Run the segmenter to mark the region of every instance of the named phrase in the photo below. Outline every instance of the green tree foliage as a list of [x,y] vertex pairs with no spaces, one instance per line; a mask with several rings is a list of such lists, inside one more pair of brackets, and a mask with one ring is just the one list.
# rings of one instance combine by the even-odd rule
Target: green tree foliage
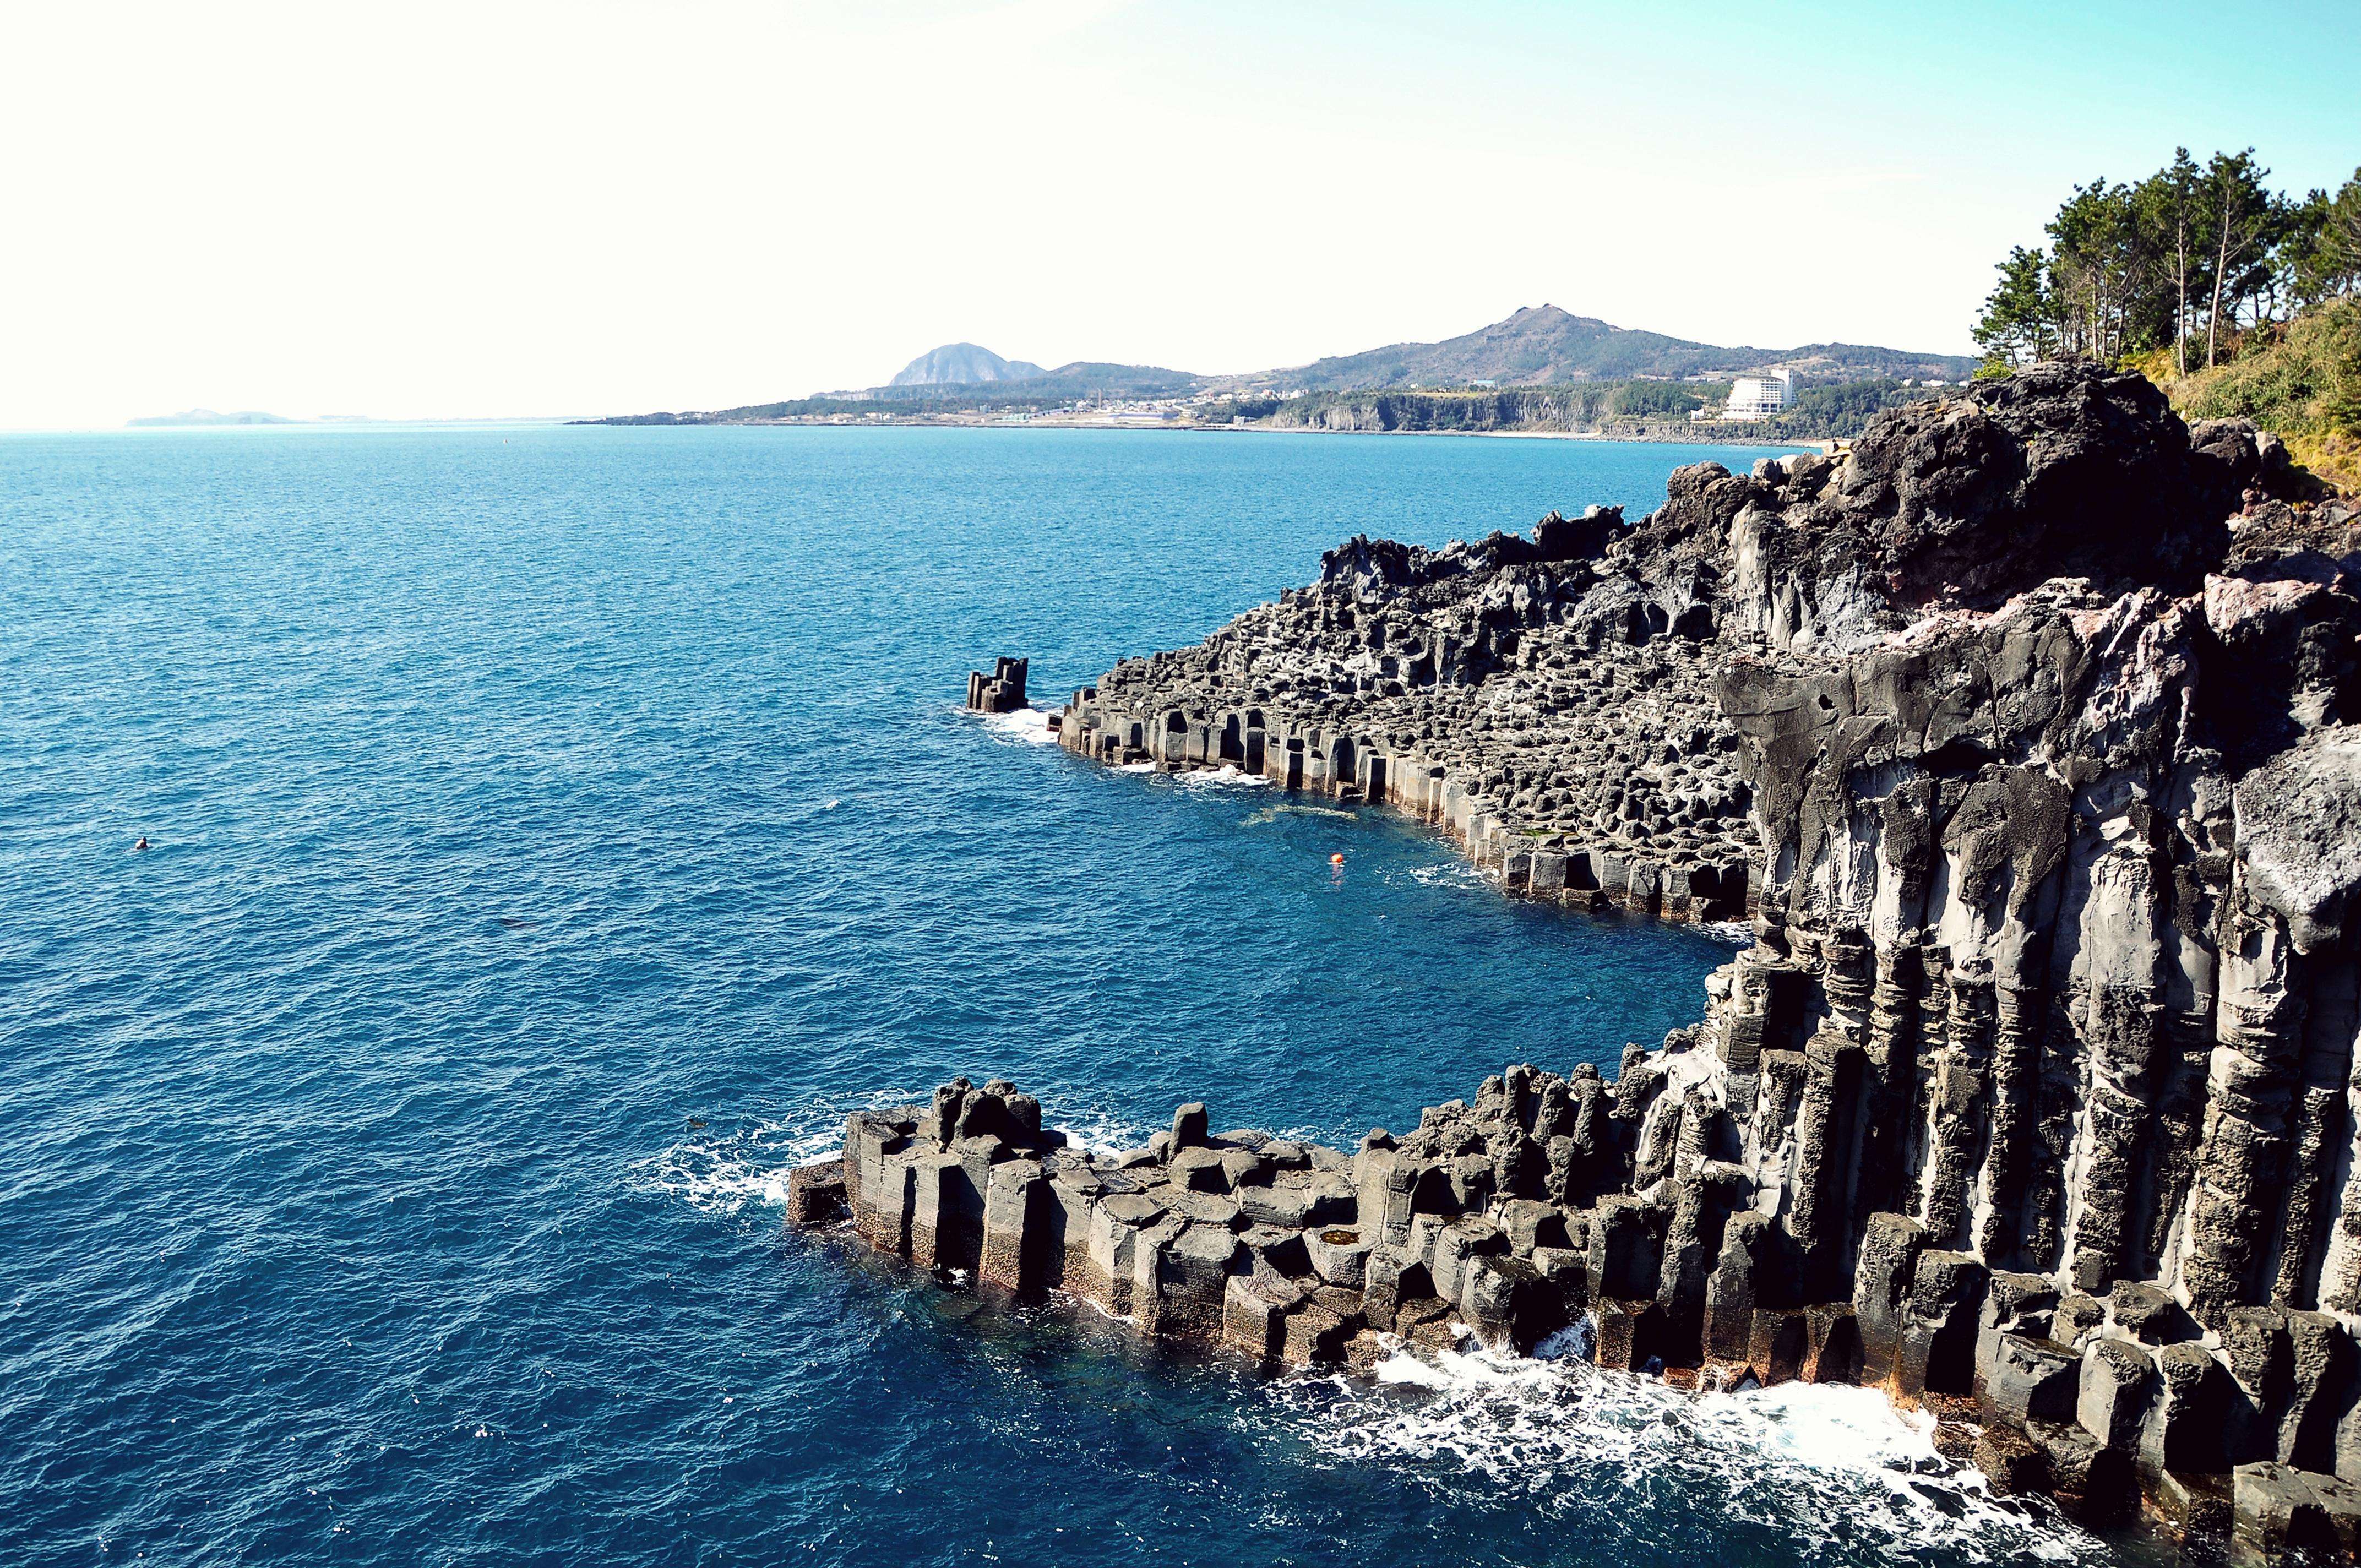
[[1971,334],[1990,362],[2012,367],[2056,356],[2059,345],[2048,280],[2048,262],[2045,253],[2016,246],[1999,268],[2000,280]]
[[1703,400],[1676,383],[1648,380],[1630,382],[1616,391],[1609,405],[1618,417],[1683,417],[1702,407]]
[[1778,433],[1802,438],[1856,435],[1865,427],[1872,415],[1905,402],[1940,395],[1935,389],[1909,387],[1893,378],[1875,378],[1808,387],[1799,391],[1794,401],[1773,422]]
[[1280,409],[1281,400],[1275,397],[1247,394],[1236,397],[1213,400],[1199,407],[1194,413],[1195,420],[1206,423],[1228,423],[1234,419],[1251,421],[1268,419]]
[[2268,172],[2255,162],[2252,148],[2235,155],[2215,153],[2199,186],[2199,209],[2205,236],[2214,247],[2205,334],[2208,367],[2217,364],[2226,302],[2230,325],[2235,329],[2239,300],[2258,293],[2269,280],[2268,259],[2287,220],[2287,205],[2262,184]]
[[2135,189],[2101,179],[2076,190],[2049,223],[2048,301],[2060,351],[2074,357],[2112,360],[2151,341],[2157,328],[2156,246]]
[[2293,197],[2274,192],[2253,149],[2214,154],[2201,165],[2184,147],[2163,170],[2133,183],[2095,181],[2075,188],[2046,225],[2044,247],[2015,247],[1998,267],[1998,281],[1972,331],[1995,371],[2058,355],[2114,362],[2169,347],[2176,374],[2224,362],[2238,335],[2254,328],[2283,323],[2303,307],[2361,288],[2361,170],[2333,200],[2323,191]]
[[1274,427],[1346,431],[1433,431],[1475,433],[1524,429],[1571,430],[1595,427],[1612,393],[1611,384],[1562,387],[1534,387],[1477,391],[1360,390],[1314,393],[1279,402],[1268,421]]
[[2293,253],[2295,292],[2300,302],[2308,304],[2361,294],[2361,169],[2357,169],[2332,201],[2322,191],[2311,193],[2292,232],[2284,241]]
[[2179,148],[2171,163],[2137,186],[2136,195],[2139,224],[2157,248],[2158,264],[2164,273],[2156,292],[2169,297],[2173,312],[2166,336],[2175,349],[2177,371],[2186,373],[2186,341],[2193,280],[2202,280],[2202,268],[2195,268],[2199,240],[2197,191],[2203,173],[2184,148]]

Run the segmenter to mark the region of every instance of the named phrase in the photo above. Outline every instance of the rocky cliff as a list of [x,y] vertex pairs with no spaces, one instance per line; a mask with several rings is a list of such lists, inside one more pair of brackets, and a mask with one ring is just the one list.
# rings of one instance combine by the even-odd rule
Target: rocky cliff
[[1520,890],[1633,906],[1677,919],[1737,915],[1749,906],[1754,839],[1737,732],[1715,705],[1720,567],[1703,553],[1626,526],[1617,511],[1596,509],[1583,519],[1545,518],[1530,539],[1500,533],[1434,551],[1358,536],[1323,557],[1320,581],[1244,614],[1197,647],[1126,662],[1076,696],[1060,720],[1062,745],[1109,763],[1235,767],[1289,786],[1390,804],[1447,826]]
[[2346,510],[2281,502],[2276,444],[2236,422],[2184,427],[2145,380],[2049,367],[1959,400],[1894,410],[1846,455],[1681,470],[1663,509],[1635,526],[1609,511],[1436,551],[1357,538],[1324,558],[1320,579],[1189,648],[1121,664],[1060,716],[1064,744],[1100,761],[1262,772],[1287,786],[1393,804],[1443,824],[1515,892],[1675,917],[1751,915],[1755,941],[1709,980],[1701,1024],[1626,1054],[1618,1079],[1519,1066],[1350,1155],[1208,1131],[1193,1107],[1151,1148],[1110,1160],[1067,1150],[1010,1085],[949,1086],[928,1109],[853,1120],[842,1168],[800,1178],[798,1212],[823,1216],[837,1188],[876,1245],[1024,1289],[1067,1288],[1142,1323],[1280,1360],[1366,1362],[1389,1344],[1473,1332],[1521,1351],[1564,1323],[1587,1323],[1600,1361],[1693,1380],[1861,1380],[1931,1409],[2001,1486],[2045,1490],[2093,1523],[2119,1519],[2139,1497],[2189,1534],[2267,1554],[2361,1545],[2361,523]]

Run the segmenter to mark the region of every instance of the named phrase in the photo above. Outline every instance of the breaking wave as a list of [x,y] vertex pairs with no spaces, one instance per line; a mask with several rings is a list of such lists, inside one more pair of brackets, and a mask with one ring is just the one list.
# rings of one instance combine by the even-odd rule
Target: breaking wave
[[1786,1540],[1806,1562],[1817,1552],[1912,1558],[1931,1549],[1957,1552],[1968,1561],[2074,1563],[2104,1552],[2102,1543],[2047,1510],[1994,1496],[1981,1475],[1946,1462],[1933,1447],[1931,1420],[1901,1415],[1874,1389],[1793,1384],[1737,1393],[1689,1394],[1647,1377],[1604,1372],[1570,1353],[1583,1349],[1562,1337],[1537,1359],[1504,1357],[1479,1350],[1395,1354],[1378,1365],[1374,1385],[1334,1376],[1293,1377],[1272,1385],[1258,1419],[1306,1445],[1323,1464],[1397,1466],[1436,1495],[1535,1508],[1651,1546],[1701,1508]]
[[922,1102],[931,1094],[883,1090],[862,1095],[816,1100],[779,1118],[740,1123],[726,1129],[694,1121],[685,1136],[656,1153],[633,1161],[628,1168],[633,1185],[679,1199],[708,1215],[736,1215],[751,1209],[785,1207],[788,1175],[798,1167],[835,1157],[841,1152],[845,1118],[855,1110],[878,1110]]
[[1229,787],[1263,788],[1271,786],[1271,780],[1265,775],[1246,773],[1231,764],[1225,764],[1218,769],[1193,771],[1173,775],[1174,784],[1182,788],[1216,789]]
[[1055,743],[1059,733],[1049,724],[1050,710],[1028,707],[1007,713],[977,715],[978,718],[987,730],[1001,739],[1027,743]]

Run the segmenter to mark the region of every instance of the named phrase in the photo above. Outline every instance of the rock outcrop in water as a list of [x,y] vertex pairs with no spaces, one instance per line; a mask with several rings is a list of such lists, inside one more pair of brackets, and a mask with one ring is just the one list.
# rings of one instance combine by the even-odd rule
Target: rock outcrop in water
[[1610,511],[1435,552],[1358,538],[1323,560],[1321,582],[1236,620],[1198,648],[1122,664],[1062,715],[1064,743],[1100,761],[1262,772],[1290,786],[1392,803],[1446,825],[1512,889],[1679,917],[1746,910],[1756,940],[1709,979],[1703,1022],[1625,1056],[1618,1079],[1514,1066],[1399,1138],[1374,1131],[1352,1157],[1242,1132],[1212,1136],[1193,1106],[1151,1148],[1107,1159],[1066,1147],[1009,1085],[947,1086],[931,1107],[851,1119],[840,1173],[807,1173],[796,1213],[820,1217],[840,1198],[873,1245],[1021,1291],[1063,1288],[1169,1333],[1281,1362],[1366,1365],[1386,1346],[1474,1333],[1515,1351],[1579,1321],[1602,1362],[1698,1381],[1858,1380],[1936,1410],[1943,1440],[2008,1489],[2046,1491],[2092,1523],[2120,1520],[2140,1497],[2186,1534],[2266,1556],[2361,1546],[2361,525],[2347,509],[2274,500],[2276,444],[2235,422],[2185,428],[2143,379],[2049,367],[1959,400],[1884,415],[1849,454],[1681,470],[1662,510],[1633,528]]
[[1027,685],[1028,660],[1005,657],[996,659],[994,674],[987,675],[979,671],[971,671],[965,705],[970,710],[996,714],[1017,712],[1027,707]]

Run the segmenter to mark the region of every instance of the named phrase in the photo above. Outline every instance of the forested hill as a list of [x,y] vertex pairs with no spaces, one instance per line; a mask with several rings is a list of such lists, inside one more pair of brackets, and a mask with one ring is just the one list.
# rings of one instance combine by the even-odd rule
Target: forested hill
[[1793,369],[1800,381],[1872,378],[1962,380],[1975,368],[1973,358],[1828,342],[1792,348],[1722,347],[1619,326],[1546,305],[1521,308],[1507,318],[1472,333],[1437,343],[1402,343],[1293,368],[1215,379],[1221,390],[1263,384],[1317,391],[1448,386],[1488,380],[1505,386],[1562,385],[1600,378],[1719,377],[1772,368]]
[[1475,332],[1437,343],[1402,343],[1301,366],[1234,376],[1210,376],[1151,366],[1078,360],[1046,370],[970,344],[948,345],[916,358],[885,387],[702,412],[636,415],[596,422],[750,422],[817,415],[856,403],[881,414],[896,402],[931,405],[983,401],[998,406],[1046,407],[1078,400],[1169,400],[1284,392],[1339,392],[1468,388],[1478,382],[1525,388],[1652,380],[1716,380],[1744,373],[1786,369],[1800,388],[1879,381],[1964,381],[1977,363],[1971,357],[1827,342],[1781,349],[1718,346],[1608,323],[1545,305],[1525,308]]

